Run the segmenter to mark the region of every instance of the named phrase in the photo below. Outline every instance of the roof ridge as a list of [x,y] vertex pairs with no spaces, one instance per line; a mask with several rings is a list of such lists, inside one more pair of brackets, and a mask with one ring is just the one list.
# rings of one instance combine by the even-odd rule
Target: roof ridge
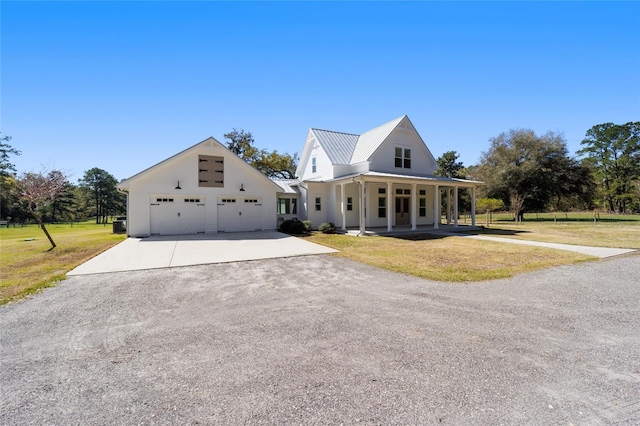
[[354,133],[350,133],[338,131],[322,129],[318,128],[311,128],[311,130],[317,130],[327,132],[343,134],[353,136],[361,136],[359,135]]
[[371,132],[384,126],[388,125],[393,122],[396,121],[400,121],[406,117],[409,117],[405,114],[401,116],[388,121],[369,130],[368,130],[361,135]]

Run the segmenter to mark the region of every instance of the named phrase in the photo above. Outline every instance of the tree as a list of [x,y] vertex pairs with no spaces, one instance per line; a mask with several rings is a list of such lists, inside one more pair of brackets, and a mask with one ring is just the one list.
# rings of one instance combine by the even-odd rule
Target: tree
[[246,132],[243,130],[238,130],[234,128],[231,132],[224,134],[224,137],[227,142],[228,149],[238,156],[250,164],[257,158],[259,151],[253,144],[255,142],[251,132]]
[[461,172],[464,168],[463,162],[458,162],[459,154],[455,151],[448,151],[444,153],[436,160],[439,167],[434,174],[440,176],[451,178],[457,178],[464,179],[465,177]]
[[2,136],[0,132],[0,176],[7,177],[5,176],[15,175],[16,170],[14,165],[9,162],[9,155],[21,155],[20,151],[15,149],[7,143],[11,140],[11,136]]
[[15,149],[7,143],[11,140],[11,136],[3,136],[0,132],[0,217],[7,217],[8,215],[12,199],[12,190],[15,185],[15,174],[16,170],[14,165],[9,160],[11,155],[21,155],[20,151]]
[[34,217],[49,240],[53,249],[57,246],[46,228],[42,218],[42,211],[50,205],[68,185],[67,176],[62,172],[58,170],[54,170],[46,174],[44,171],[39,173],[24,173],[18,181],[18,190],[21,198],[27,202],[27,207],[32,216]]
[[481,162],[476,172],[487,185],[484,189],[486,196],[503,200],[514,212],[516,220],[522,220],[525,211],[539,211],[545,209],[553,197],[574,195],[583,189],[575,180],[583,176],[585,170],[580,170],[581,164],[567,156],[566,143],[562,135],[550,132],[538,137],[533,130],[518,129],[507,132],[490,139],[491,145],[488,151],[482,153]]
[[254,139],[251,132],[246,132],[243,130],[238,130],[234,128],[232,131],[224,135],[228,149],[234,153],[268,177],[272,178],[295,179],[298,157],[296,152],[292,155],[287,153],[281,154],[275,150],[270,152],[264,149],[259,149],[254,146]]
[[98,168],[92,168],[84,173],[83,178],[79,180],[80,187],[92,197],[96,219],[96,223],[107,223],[109,214],[111,215],[124,212],[124,195],[117,192],[117,181],[115,177],[106,171]]
[[600,192],[604,201],[610,210],[625,213],[629,204],[638,203],[640,195],[637,182],[640,178],[640,122],[630,122],[622,125],[607,123],[596,125],[587,131],[585,139],[580,143],[585,147],[578,151],[578,155],[585,155],[588,162],[592,164],[595,170],[594,174],[600,187]]
[[[447,151],[440,156],[436,161],[439,167],[434,173],[436,176],[440,176],[457,179],[466,179],[465,173],[466,169],[462,162],[458,162],[459,154],[455,151]],[[470,210],[471,204],[471,198],[469,192],[466,188],[459,189],[458,196],[458,201],[461,212]],[[453,206],[448,202],[449,198],[449,197],[443,199],[441,208],[444,212],[448,212],[446,217],[450,217]]]

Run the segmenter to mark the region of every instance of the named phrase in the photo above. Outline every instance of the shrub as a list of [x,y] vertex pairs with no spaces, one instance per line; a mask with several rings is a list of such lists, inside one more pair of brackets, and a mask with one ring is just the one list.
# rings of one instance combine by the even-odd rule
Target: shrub
[[323,223],[319,225],[318,230],[323,233],[327,234],[331,234],[336,233],[336,229],[334,224],[332,223]]
[[304,224],[306,231],[310,231],[313,225],[313,223],[309,220],[305,220],[301,222]]
[[304,234],[307,230],[303,222],[302,222],[297,219],[291,219],[283,222],[280,226],[279,231],[290,234]]

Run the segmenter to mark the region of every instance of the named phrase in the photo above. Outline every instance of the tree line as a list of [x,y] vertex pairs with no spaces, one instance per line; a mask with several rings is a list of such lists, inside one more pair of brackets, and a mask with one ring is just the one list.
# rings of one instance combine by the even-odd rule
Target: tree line
[[10,161],[10,155],[21,155],[20,151],[9,145],[10,136],[0,136],[0,220],[21,223],[34,221],[40,224],[65,221],[75,221],[95,218],[96,223],[107,223],[110,217],[124,214],[126,210],[126,196],[116,190],[117,181],[115,177],[106,171],[98,168],[93,168],[84,172],[83,177],[73,184],[66,173],[60,170],[41,170],[37,172],[25,172],[18,174],[14,165]]
[[[606,123],[597,125],[588,130],[581,144],[582,148],[576,152],[577,157],[569,155],[565,139],[562,134],[551,132],[540,135],[529,129],[513,129],[490,139],[489,149],[483,152],[478,164],[466,168],[456,160],[460,156],[454,151],[445,152],[438,160],[439,167],[437,175],[478,180],[486,183],[477,190],[480,198],[477,207],[492,210],[505,208],[514,212],[516,219],[522,220],[525,212],[559,211],[597,209],[620,214],[640,212],[640,122],[630,122],[625,124]],[[465,198],[464,192],[460,199],[464,204]]]

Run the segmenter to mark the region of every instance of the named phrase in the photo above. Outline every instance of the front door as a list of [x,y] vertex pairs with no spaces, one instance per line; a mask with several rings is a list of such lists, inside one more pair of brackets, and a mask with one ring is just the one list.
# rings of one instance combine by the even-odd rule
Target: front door
[[396,197],[395,200],[396,225],[410,225],[410,213],[409,209],[410,199],[409,197]]

